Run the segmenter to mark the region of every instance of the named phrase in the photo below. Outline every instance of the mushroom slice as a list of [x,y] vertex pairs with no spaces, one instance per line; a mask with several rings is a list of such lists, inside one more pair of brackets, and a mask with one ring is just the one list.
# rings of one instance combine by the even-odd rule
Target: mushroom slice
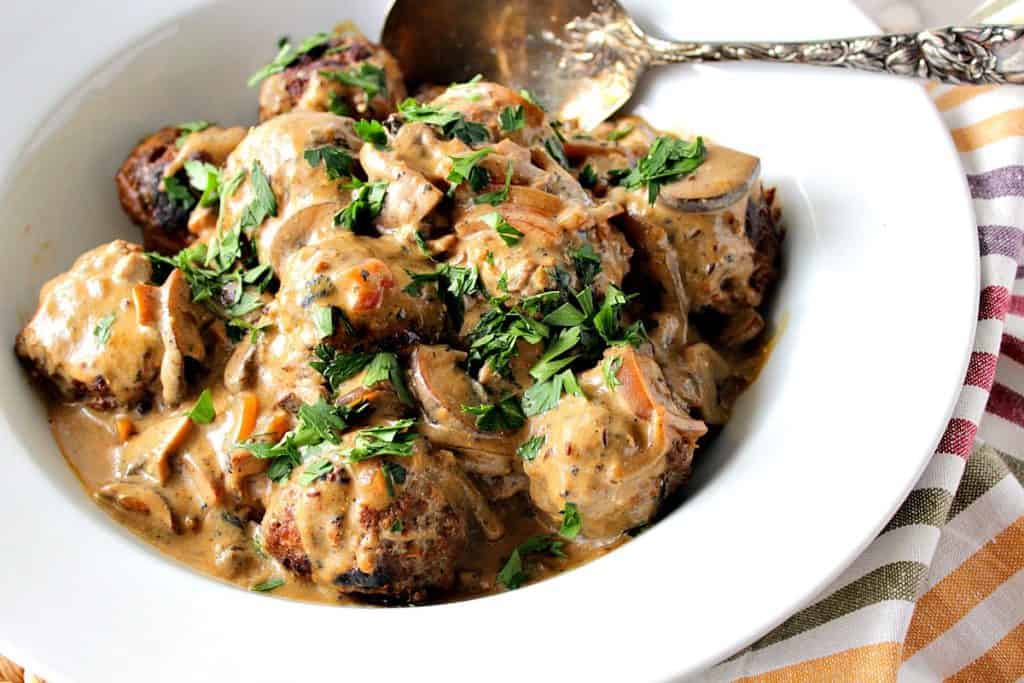
[[170,406],[175,406],[183,400],[187,392],[184,358],[189,357],[201,362],[206,359],[206,350],[199,331],[200,322],[199,313],[192,302],[191,291],[183,273],[178,269],[174,269],[161,289],[160,304],[160,331],[164,346],[164,354],[161,363],[160,375],[164,401]]
[[[461,499],[476,520],[486,539],[492,541],[500,539],[505,533],[504,525],[499,517],[491,508],[486,499],[460,468],[449,466],[435,469],[440,484],[450,498],[454,500]],[[449,461],[451,465],[457,464],[457,458],[449,451],[444,450],[436,452],[437,456],[445,461]]]
[[663,226],[653,221],[641,221],[625,213],[621,218],[621,225],[631,244],[636,250],[637,265],[642,272],[646,273],[663,292],[662,310],[679,316],[682,321],[686,321],[689,308],[689,304],[680,269],[678,256]]
[[247,338],[238,343],[225,365],[223,374],[225,387],[232,393],[237,394],[251,387],[255,379],[257,347]]
[[243,497],[243,483],[247,477],[264,472],[268,466],[268,460],[257,458],[248,450],[235,448],[228,455],[229,470],[225,477],[225,486],[227,490],[237,497]]
[[125,475],[134,475],[140,471],[161,485],[166,483],[170,474],[170,457],[181,448],[190,434],[192,422],[188,416],[177,416],[156,423],[128,441],[124,448],[121,459],[123,464],[121,468]]
[[691,174],[662,188],[659,198],[674,209],[689,213],[706,213],[724,210],[747,197],[760,176],[760,161],[757,157],[726,147],[712,144],[707,146],[705,160],[698,169]]
[[314,243],[336,232],[333,222],[333,217],[346,206],[339,202],[329,201],[302,208],[284,221],[265,228],[260,233],[258,247],[260,262],[269,263],[277,273],[281,273],[288,256],[308,244]]
[[148,485],[130,482],[112,482],[101,487],[96,494],[97,499],[112,502],[119,510],[136,515],[157,529],[176,532],[173,515],[166,501],[157,491]]
[[485,474],[506,474],[511,472],[511,459],[516,441],[509,437],[510,432],[484,432],[477,429],[474,416],[463,412],[462,405],[477,405],[488,401],[486,394],[458,364],[465,361],[465,353],[445,346],[420,345],[411,353],[409,369],[411,389],[421,404],[424,416],[422,427],[427,438],[433,443],[455,449],[470,456],[470,462],[463,461],[464,465]]
[[200,497],[207,506],[214,507],[222,501],[224,490],[222,475],[213,458],[213,454],[206,448],[187,451],[182,458],[184,468]]
[[444,195],[422,175],[411,168],[393,152],[379,150],[372,145],[364,145],[360,153],[360,161],[370,181],[384,180],[389,182],[387,193],[377,224],[386,230],[393,230],[406,225],[416,225],[425,219],[443,199]]

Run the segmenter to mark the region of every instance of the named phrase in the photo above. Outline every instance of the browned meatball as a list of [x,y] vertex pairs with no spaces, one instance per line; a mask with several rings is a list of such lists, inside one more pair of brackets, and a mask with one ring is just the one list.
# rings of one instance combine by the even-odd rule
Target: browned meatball
[[142,140],[132,151],[114,177],[122,206],[131,219],[143,229],[144,244],[147,249],[167,254],[174,254],[196,238],[189,229],[189,218],[198,196],[174,200],[165,190],[163,183],[166,176],[172,176],[184,187],[188,188],[188,179],[184,169],[185,160],[197,160],[220,166],[245,135],[245,128],[221,128],[214,125],[188,135],[179,127],[164,127]]
[[[396,110],[397,104],[407,97],[403,78],[396,60],[383,48],[360,35],[333,36],[329,42],[300,56],[286,69],[265,79],[261,86],[259,100],[261,122],[293,110],[328,112],[364,118],[383,119]],[[357,85],[348,84],[322,72],[330,74],[347,73],[364,78],[378,86],[369,91]]]
[[[264,548],[290,571],[320,584],[336,587],[339,592],[420,601],[434,591],[450,589],[455,579],[455,568],[467,545],[472,522],[463,492],[467,482],[449,452],[431,453],[423,439],[416,440],[412,456],[379,458],[348,464],[340,453],[327,456],[335,462],[333,471],[308,486],[301,482],[302,468],[296,468],[290,480],[274,489],[263,523]],[[401,475],[389,477],[384,468],[401,468]],[[343,438],[343,447],[352,445],[352,433]]]

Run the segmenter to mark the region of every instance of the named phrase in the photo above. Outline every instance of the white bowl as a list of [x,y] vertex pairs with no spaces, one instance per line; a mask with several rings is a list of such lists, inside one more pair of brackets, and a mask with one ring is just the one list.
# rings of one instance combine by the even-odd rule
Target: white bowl
[[[0,355],[1,418],[0,535],[5,579],[0,584],[0,649],[58,683],[65,681],[283,681],[374,678],[505,681],[528,675],[542,680],[663,680],[711,664],[763,633],[813,597],[869,542],[896,508],[929,458],[959,391],[976,319],[978,246],[965,182],[947,132],[918,84],[869,75],[800,67],[731,65],[664,68],[648,76],[635,108],[659,126],[690,128],[762,157],[767,180],[778,185],[786,213],[785,274],[773,315],[783,334],[760,380],[742,399],[732,423],[704,458],[682,507],[629,545],[583,568],[519,591],[462,603],[411,609],[362,609],[303,604],[256,595],[212,581],[162,557],[109,520],[86,496],[52,442],[41,405],[30,391],[12,353]],[[119,208],[111,177],[138,137],[162,125],[201,117],[230,124],[255,120],[256,99],[245,78],[272,55],[278,35],[303,36],[350,17],[372,36],[380,29],[387,3],[326,0],[295,3],[52,0],[47,3],[9,3],[0,11],[6,99],[0,118],[0,214],[7,247],[0,255],[0,337],[9,343],[34,306],[38,287],[83,250],[117,236],[138,238]],[[791,38],[872,32],[873,26],[844,0],[719,0],[703,3],[628,1],[640,22],[662,35],[699,38]]]

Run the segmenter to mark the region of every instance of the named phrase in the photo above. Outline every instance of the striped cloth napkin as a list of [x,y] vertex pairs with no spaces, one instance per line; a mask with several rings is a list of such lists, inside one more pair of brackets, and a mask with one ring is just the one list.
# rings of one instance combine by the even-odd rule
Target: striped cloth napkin
[[958,87],[933,85],[928,89],[950,130],[966,171],[977,220],[981,259],[981,296],[976,337],[961,396],[930,464],[900,509],[864,554],[813,603],[754,644],[706,673],[703,681],[936,681],[991,682],[1024,680],[1024,352],[1024,254],[1024,87]]

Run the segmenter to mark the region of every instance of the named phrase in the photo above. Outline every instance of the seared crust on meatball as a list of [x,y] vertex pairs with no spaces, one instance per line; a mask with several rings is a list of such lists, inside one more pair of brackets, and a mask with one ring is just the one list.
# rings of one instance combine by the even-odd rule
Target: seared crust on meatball
[[[334,36],[327,44],[301,55],[283,72],[269,76],[261,85],[259,99],[259,114],[261,122],[293,110],[319,111],[382,120],[397,109],[397,104],[407,96],[402,75],[396,60],[383,48],[360,35]],[[364,66],[383,72],[383,88],[372,96],[362,88],[344,83],[322,73],[359,72]]]
[[177,155],[176,141],[180,133],[177,127],[165,127],[142,140],[132,151],[117,173],[115,179],[121,204],[125,211],[134,222],[142,228],[146,248],[166,253],[173,253],[189,242],[187,226],[191,207],[172,200],[161,188],[164,171]]

